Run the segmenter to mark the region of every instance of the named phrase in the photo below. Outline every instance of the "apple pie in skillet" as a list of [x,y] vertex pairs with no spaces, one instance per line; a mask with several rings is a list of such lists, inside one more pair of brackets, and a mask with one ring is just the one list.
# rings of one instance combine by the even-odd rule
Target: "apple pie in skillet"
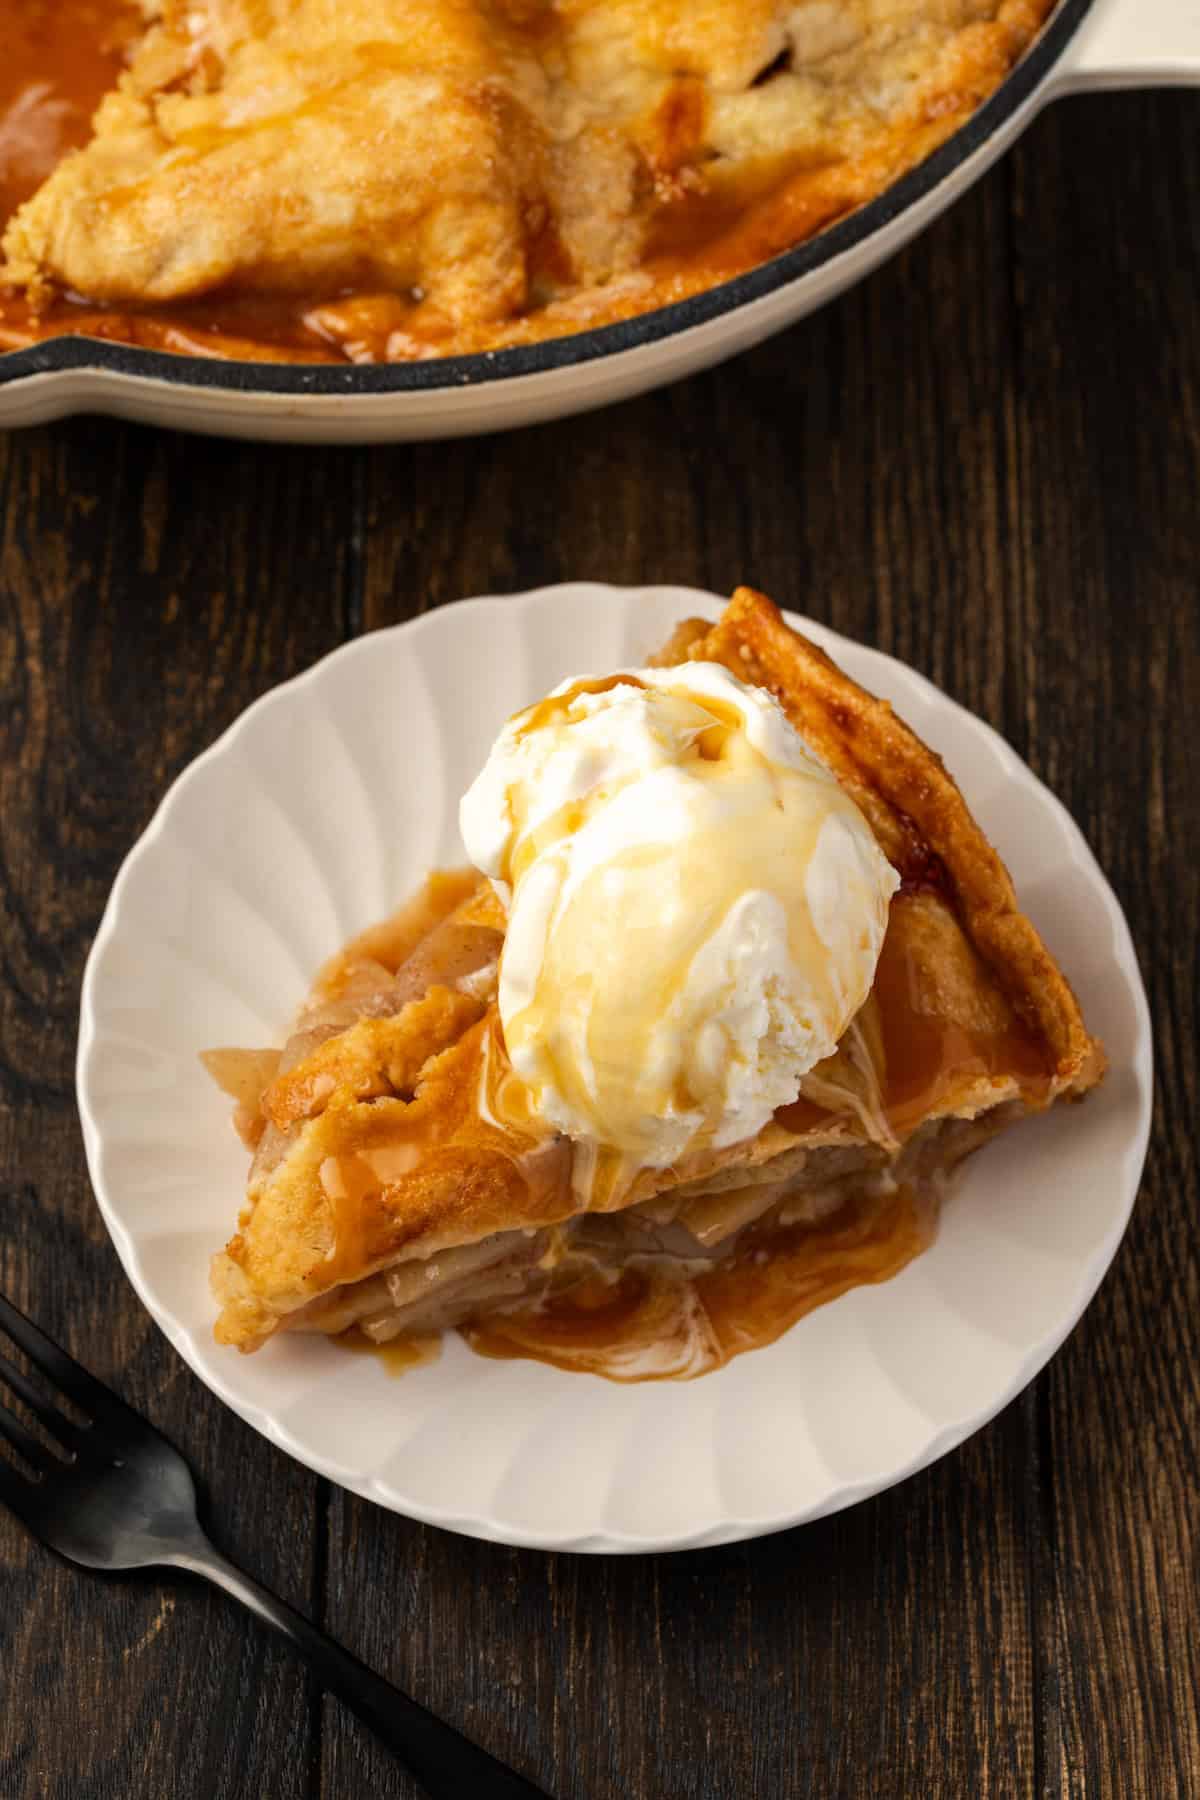
[[0,211],[9,213],[0,268],[0,347],[71,330],[196,354],[301,360],[402,361],[520,344],[589,329],[688,297],[789,249],[882,191],[949,137],[999,84],[1039,31],[1049,0],[440,0],[11,0],[10,53],[0,77]]
[[717,625],[686,620],[651,667],[569,683],[508,723],[463,805],[463,832],[476,869],[436,874],[396,916],[357,939],[322,971],[282,1051],[215,1050],[205,1060],[231,1096],[253,1159],[239,1230],[213,1264],[218,1340],[254,1351],[279,1331],[302,1330],[412,1348],[456,1327],[478,1351],[627,1379],[697,1376],[777,1337],[813,1306],[894,1274],[931,1242],[947,1180],[965,1156],[1026,1115],[1087,1094],[1106,1066],[1065,978],[1018,904],[1008,875],[940,761],[896,716],[789,626],[765,597],[741,588]]

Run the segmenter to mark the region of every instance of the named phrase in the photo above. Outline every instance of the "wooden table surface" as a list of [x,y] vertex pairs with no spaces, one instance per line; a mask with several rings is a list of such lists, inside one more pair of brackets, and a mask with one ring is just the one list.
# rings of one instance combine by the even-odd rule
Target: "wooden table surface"
[[[208,1483],[217,1540],[366,1659],[564,1800],[792,1800],[804,1796],[1190,1796],[1200,1794],[1197,1411],[1200,1394],[1200,1222],[1196,1162],[1197,923],[1200,918],[1200,362],[1197,99],[1187,94],[1101,97],[1058,104],[991,175],[907,253],[812,320],[715,373],[598,415],[490,441],[367,451],[261,450],[81,420],[0,443],[0,1285],[176,1439]],[[390,1516],[298,1468],[213,1400],[152,1326],[127,1284],[88,1192],[72,1073],[81,969],[115,870],[173,775],[260,693],[350,636],[468,594],[573,578],[679,581],[727,591],[739,579],[908,661],[999,728],[1076,815],[1126,906],[1156,1014],[1157,1103],[1147,1176],[1130,1231],[1096,1302],[1051,1366],[993,1424],[922,1475],[838,1517],[767,1540],[679,1557],[587,1559],[494,1548]],[[60,1566],[0,1515],[0,1795],[5,1800],[410,1800],[417,1790],[272,1641],[215,1593],[143,1579],[109,1584]]]

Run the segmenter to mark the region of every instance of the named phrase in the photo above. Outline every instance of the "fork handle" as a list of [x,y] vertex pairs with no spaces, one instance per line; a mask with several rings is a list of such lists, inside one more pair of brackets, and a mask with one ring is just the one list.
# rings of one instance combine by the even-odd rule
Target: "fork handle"
[[197,1574],[228,1593],[294,1645],[324,1685],[367,1725],[413,1774],[433,1800],[549,1800],[544,1791],[516,1774],[398,1689],[386,1682],[296,1611],[247,1576],[206,1542],[203,1548],[170,1556],[171,1566]]

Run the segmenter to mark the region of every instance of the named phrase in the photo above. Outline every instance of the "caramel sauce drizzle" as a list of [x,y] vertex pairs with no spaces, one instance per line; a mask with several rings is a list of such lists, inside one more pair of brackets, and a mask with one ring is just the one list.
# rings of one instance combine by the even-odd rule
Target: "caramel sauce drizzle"
[[[854,1287],[888,1280],[933,1242],[937,1207],[929,1193],[865,1182],[834,1214],[816,1224],[783,1224],[771,1216],[741,1233],[729,1257],[696,1274],[664,1258],[644,1258],[617,1270],[599,1270],[556,1290],[553,1272],[543,1297],[459,1328],[474,1351],[493,1358],[526,1358],[619,1381],[692,1377],[775,1341],[802,1317]],[[865,1029],[888,1123],[902,1141],[930,1111],[952,1102],[953,1088],[982,1077],[1006,1081],[1032,1106],[1046,1103],[1052,1072],[1046,1047],[987,983],[981,967],[968,964],[990,1003],[970,1025],[956,1019],[921,953],[919,896],[901,894],[895,898],[870,1005],[876,1014]],[[472,1029],[474,1078],[463,1086],[463,1114],[498,1145],[525,1145],[512,1162],[527,1188],[529,1214],[547,1221],[574,1211],[569,1195],[580,1150],[548,1135],[530,1110],[529,1094],[511,1069],[495,1017]],[[334,1267],[352,1281],[361,1271],[369,1221],[383,1185],[378,1160],[388,1146],[375,1144],[370,1155],[346,1154],[321,1173],[334,1215]],[[465,875],[437,876],[388,924],[366,934],[343,954],[351,961],[366,954],[393,967],[422,934],[463,904],[470,884]],[[802,1096],[776,1114],[776,1123],[797,1134],[836,1123],[837,1115]],[[394,1372],[428,1358],[405,1339],[381,1348],[356,1335],[353,1346],[379,1355]],[[335,958],[321,979],[336,988],[344,964]],[[402,1133],[392,1148],[399,1154],[421,1146]]]
[[612,1281],[596,1275],[539,1305],[490,1315],[461,1329],[475,1352],[496,1359],[525,1358],[626,1383],[658,1379],[691,1379],[721,1367],[737,1356],[773,1343],[803,1317],[854,1287],[889,1280],[932,1243],[937,1218],[932,1203],[908,1186],[890,1192],[855,1195],[829,1219],[810,1226],[769,1225],[744,1232],[733,1255],[707,1272],[688,1276],[656,1262],[628,1266]]
[[441,1334],[402,1334],[383,1342],[376,1342],[356,1327],[344,1333],[337,1340],[339,1346],[352,1353],[370,1355],[395,1379],[416,1367],[433,1363],[439,1359],[442,1347]]

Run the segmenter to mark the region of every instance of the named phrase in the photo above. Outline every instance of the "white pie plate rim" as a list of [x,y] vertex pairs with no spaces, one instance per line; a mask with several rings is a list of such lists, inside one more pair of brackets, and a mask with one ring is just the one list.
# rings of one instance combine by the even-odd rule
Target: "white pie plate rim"
[[[319,1474],[396,1512],[486,1540],[556,1550],[635,1552],[699,1547],[756,1536],[826,1515],[895,1484],[950,1451],[1007,1405],[1051,1358],[1090,1302],[1117,1250],[1136,1196],[1151,1123],[1152,1057],[1149,1011],[1129,930],[1118,902],[1073,819],[997,733],[906,665],[809,620],[788,615],[863,683],[888,696],[947,760],[1021,885],[1027,874],[1046,930],[1114,1060],[1107,1083],[1082,1107],[1024,1123],[969,1164],[933,1248],[892,1283],[854,1291],[808,1317],[776,1344],[697,1382],[624,1387],[527,1363],[489,1363],[454,1339],[440,1362],[394,1381],[370,1358],[350,1358],[322,1341],[283,1339],[251,1359],[213,1344],[200,1249],[221,1244],[239,1207],[232,1137],[219,1137],[227,1105],[180,1047],[240,1040],[207,1028],[272,971],[275,997],[257,1007],[280,1027],[280,970],[313,969],[318,955],[283,943],[311,930],[321,955],[385,908],[354,891],[315,921],[266,917],[272,896],[242,890],[252,865],[224,828],[254,806],[299,875],[289,886],[276,865],[270,886],[293,893],[314,870],[344,880],[347,845],[366,855],[375,889],[403,899],[391,855],[411,888],[431,861],[453,857],[455,791],[435,777],[473,738],[476,763],[502,717],[565,675],[636,663],[680,616],[718,611],[719,597],[676,586],[621,589],[583,582],[457,603],[348,643],[258,700],[177,778],[117,875],[84,975],[76,1083],[88,1165],[100,1209],[130,1281],[168,1339],[210,1389],[262,1434]],[[384,779],[348,749],[345,792],[304,791],[306,736],[332,729],[343,748],[367,729],[424,733],[436,806],[410,819],[423,854],[377,828],[398,796],[373,793],[374,833],[348,818]],[[402,726],[357,702],[373,683],[409,703]],[[214,920],[230,916],[260,934],[248,963]],[[191,1227],[159,1230],[161,1197],[185,1209]],[[159,1123],[170,1105],[185,1107],[175,1137]],[[1004,1213],[986,1212],[986,1190],[1007,1195]],[[383,1455],[376,1446],[389,1423],[400,1432]],[[1036,1132],[1009,1171],[1015,1142]],[[156,1012],[168,992],[186,1003]],[[986,1292],[972,1278],[987,1265]]]

